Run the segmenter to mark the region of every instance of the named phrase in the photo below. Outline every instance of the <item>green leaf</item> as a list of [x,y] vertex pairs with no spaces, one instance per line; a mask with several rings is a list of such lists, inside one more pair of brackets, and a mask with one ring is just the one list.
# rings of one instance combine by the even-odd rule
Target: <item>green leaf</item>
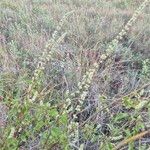
[[65,125],[67,124],[68,120],[67,114],[64,114],[60,116],[60,123],[61,123]]
[[131,109],[129,108],[134,108],[134,102],[132,101],[133,100],[128,97],[124,97],[123,100],[123,104],[126,108]]
[[61,129],[57,127],[53,127],[51,130],[51,136],[56,137],[54,138],[59,138],[62,133]]
[[55,117],[59,115],[58,111],[54,108],[55,109],[51,109],[49,112],[50,116]]
[[114,121],[115,122],[117,122],[122,120],[130,116],[126,113],[119,113],[115,116]]

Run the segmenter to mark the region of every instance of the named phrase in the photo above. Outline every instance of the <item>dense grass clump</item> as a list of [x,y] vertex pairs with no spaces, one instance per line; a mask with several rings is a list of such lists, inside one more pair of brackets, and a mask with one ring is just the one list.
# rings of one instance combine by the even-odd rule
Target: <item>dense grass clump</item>
[[136,150],[148,150],[150,143],[150,62],[149,47],[150,43],[149,38],[150,31],[149,26],[150,21],[149,16],[149,0],[137,1],[139,0],[114,0],[110,1],[88,0],[63,0],[59,1],[43,0],[1,0],[0,5],[0,24],[1,28],[0,37],[0,139],[0,150],[71,150],[118,150],[123,149]]

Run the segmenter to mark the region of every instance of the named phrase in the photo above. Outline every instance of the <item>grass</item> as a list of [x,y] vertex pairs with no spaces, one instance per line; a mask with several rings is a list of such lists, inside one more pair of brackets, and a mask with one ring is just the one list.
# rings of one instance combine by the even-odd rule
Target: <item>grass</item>
[[142,1],[134,0],[115,0],[109,1],[87,0],[74,1],[68,0],[59,1],[41,0],[2,0],[0,3],[0,24],[1,28],[0,39],[1,43],[0,48],[0,150],[24,150],[28,149],[51,150],[68,150],[72,149],[87,150],[104,150],[127,149],[132,150],[136,149],[141,150],[148,150],[150,143],[150,97],[149,91],[150,87],[149,78],[150,74],[149,35],[150,31],[149,26],[149,0]]

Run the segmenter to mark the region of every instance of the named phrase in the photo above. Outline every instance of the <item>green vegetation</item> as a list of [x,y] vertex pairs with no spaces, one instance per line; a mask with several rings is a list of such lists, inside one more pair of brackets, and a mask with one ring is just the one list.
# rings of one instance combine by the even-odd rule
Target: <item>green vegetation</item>
[[119,150],[123,149],[136,150],[148,150],[150,143],[150,53],[149,48],[150,42],[149,38],[150,32],[149,26],[150,22],[149,14],[150,0],[145,0],[141,1],[135,0],[109,0],[105,1],[93,0],[1,0],[0,3],[0,68],[0,150],[75,150]]

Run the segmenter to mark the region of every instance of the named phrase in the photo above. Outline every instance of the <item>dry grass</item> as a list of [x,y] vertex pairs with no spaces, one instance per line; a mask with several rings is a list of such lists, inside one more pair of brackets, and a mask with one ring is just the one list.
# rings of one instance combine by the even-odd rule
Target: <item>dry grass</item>
[[[109,44],[118,34],[122,30],[137,8],[143,2],[136,0],[107,0],[103,1],[93,0],[78,0],[80,1],[63,0],[59,1],[43,0],[2,0],[0,3],[0,25],[1,29],[0,36],[0,126],[0,146],[2,150],[8,149],[73,149],[98,150],[96,149],[113,150],[116,146],[120,149],[125,145],[125,149],[147,149],[150,143],[148,134],[141,134],[148,132],[150,127],[149,117],[150,107],[149,102],[150,98],[149,93],[150,86],[149,81],[150,72],[149,49],[150,43],[149,36],[150,32],[149,25],[150,21],[149,16],[149,4],[145,7],[144,11],[140,13],[135,23],[113,49],[113,51],[106,60],[104,57],[108,54],[106,50]],[[86,87],[80,86],[84,83],[83,77],[90,68],[93,69],[93,64],[98,64],[97,71],[92,74],[92,70],[88,76],[92,75],[91,81],[87,80],[90,84]],[[69,128],[72,123],[75,123],[73,128]],[[64,33],[68,34],[63,37]],[[30,102],[27,100],[35,100]],[[78,135],[71,135],[75,133]]]

